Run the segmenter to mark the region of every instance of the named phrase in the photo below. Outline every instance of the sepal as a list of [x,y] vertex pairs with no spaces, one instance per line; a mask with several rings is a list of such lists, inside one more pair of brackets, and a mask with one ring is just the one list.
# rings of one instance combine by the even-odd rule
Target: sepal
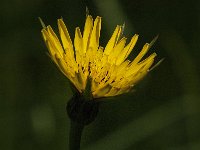
[[87,125],[94,121],[98,113],[99,109],[99,102],[92,100],[86,100],[83,95],[77,93],[71,98],[67,104],[66,110],[67,110],[68,115],[71,120],[80,124]]

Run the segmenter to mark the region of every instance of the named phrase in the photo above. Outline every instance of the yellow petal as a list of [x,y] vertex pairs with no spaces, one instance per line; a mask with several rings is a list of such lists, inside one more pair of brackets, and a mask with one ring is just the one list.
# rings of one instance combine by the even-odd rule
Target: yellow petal
[[146,63],[148,63],[154,59],[157,55],[158,54],[154,53],[152,54],[148,57],[142,61],[137,65],[140,65]]
[[49,51],[49,53],[51,57],[54,61],[55,62],[56,62],[55,60],[55,56],[56,54],[59,58],[63,57],[63,53],[64,51],[59,50],[61,51],[59,51],[56,46],[54,40],[50,37],[48,32],[44,29],[42,31],[43,36],[46,41],[46,45]]
[[101,17],[100,18],[99,16],[95,19],[93,29],[91,35],[90,41],[89,48],[91,48],[96,51],[97,51],[97,50],[99,46],[100,31],[101,29]]
[[156,53],[151,54],[148,58],[147,58],[138,64],[138,66],[139,66],[137,70],[134,70],[134,72],[132,72],[132,75],[127,77],[128,78],[132,80],[131,83],[131,84],[135,84],[141,80],[143,77],[144,79],[144,76],[148,73],[149,69],[152,65],[154,61],[155,56],[156,58]]
[[93,24],[93,20],[92,16],[88,15],[86,19],[84,30],[83,35],[83,51],[85,54],[87,50],[89,45],[91,32],[92,30]]
[[[139,63],[134,65],[133,67],[133,65],[128,67],[127,71],[124,77],[130,78],[128,77],[132,78],[129,76],[133,76],[139,72],[142,72],[145,68],[146,70],[146,67],[143,67],[150,63],[151,65],[151,63],[154,59],[156,57],[156,53],[151,54],[148,58],[147,58]],[[149,68],[147,68],[147,69],[148,72]]]
[[119,56],[116,62],[116,65],[120,65],[129,55],[134,47],[138,39],[138,35],[136,33],[132,38],[130,42],[122,51],[122,52]]
[[126,61],[120,64],[117,68],[114,74],[116,75],[116,79],[115,80],[119,81],[121,77],[122,78],[126,73],[127,75],[127,66],[128,66],[130,62],[131,61],[127,60]]
[[75,35],[74,42],[76,52],[80,52],[78,53],[83,54],[82,47],[82,36],[80,30],[80,29],[78,26],[75,31]]
[[83,50],[82,45],[83,45],[82,40],[82,36],[80,30],[80,29],[78,26],[75,31],[74,45],[75,47],[76,57],[76,61],[80,66],[82,59],[83,54]]
[[109,92],[112,87],[113,86],[108,85],[110,84],[105,84],[105,85],[92,93],[94,97],[94,98],[103,97]]
[[42,29],[42,32],[41,30],[43,38],[47,47],[49,51],[50,55],[54,57],[56,53],[55,50],[54,48],[53,50],[53,48],[49,46],[49,42],[48,38],[49,38],[48,32],[44,29]]
[[47,30],[49,37],[49,39],[48,39],[55,48],[55,50],[59,53],[60,53],[61,56],[63,52],[63,49],[58,38],[51,27],[52,26],[47,26]]
[[59,31],[63,46],[65,50],[68,49],[73,49],[73,47],[71,39],[68,31],[67,28],[62,19],[58,19],[58,25]]
[[104,53],[105,55],[109,55],[113,48],[116,44],[117,43],[122,31],[122,27],[118,25],[115,30],[113,34],[105,48]]
[[149,49],[149,45],[147,42],[143,47],[143,49],[141,51],[133,61],[131,62],[131,66],[133,66],[139,62],[147,52]]
[[117,92],[120,90],[118,88],[114,87],[112,87],[110,91],[106,94],[105,95],[106,97],[113,96],[117,95]]
[[61,39],[65,52],[69,55],[71,59],[74,59],[74,52],[72,42],[68,32],[67,28],[64,23],[62,19],[58,19],[58,26]]
[[131,88],[131,86],[126,86],[128,87],[119,88],[121,89],[117,92],[117,96],[118,95],[124,94],[129,92]]
[[124,47],[126,42],[126,38],[124,36],[117,44],[113,49],[112,51],[108,57],[108,59],[109,63],[114,64],[116,63],[116,60],[119,55],[122,55],[120,53]]

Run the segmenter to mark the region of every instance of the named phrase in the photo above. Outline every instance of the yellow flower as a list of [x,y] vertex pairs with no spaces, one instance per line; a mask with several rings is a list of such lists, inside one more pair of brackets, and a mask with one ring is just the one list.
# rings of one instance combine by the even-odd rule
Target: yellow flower
[[126,38],[124,37],[121,38],[122,34],[123,26],[117,26],[114,32],[105,48],[101,47],[99,44],[100,33],[101,27],[101,17],[97,16],[94,22],[92,16],[88,15],[86,19],[84,30],[82,34],[78,26],[75,31],[74,45],[72,42],[67,29],[62,19],[58,19],[58,25],[61,42],[54,32],[51,26],[44,27],[41,31],[44,39],[49,51],[50,56],[54,62],[58,67],[63,74],[71,81],[80,93],[83,93],[86,87],[87,82],[91,82],[90,92],[94,98],[113,96],[125,93],[129,91],[149,72],[150,68],[153,64],[156,53],[151,54],[147,59],[141,60],[150,48],[154,41],[153,40],[150,44],[146,43],[143,47],[141,51],[133,61],[128,60],[127,58],[134,47],[138,39],[138,35],[136,34],[132,37],[131,41],[126,45]]

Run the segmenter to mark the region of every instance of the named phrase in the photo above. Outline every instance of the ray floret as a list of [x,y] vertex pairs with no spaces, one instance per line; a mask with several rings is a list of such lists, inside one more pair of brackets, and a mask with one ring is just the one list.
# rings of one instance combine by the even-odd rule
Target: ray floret
[[42,32],[43,38],[47,46],[51,58],[61,71],[70,81],[76,88],[82,94],[86,88],[86,86],[89,79],[91,83],[91,95],[95,98],[114,96],[129,92],[150,70],[156,56],[156,53],[151,54],[151,55],[144,59],[143,58],[150,48],[156,39],[153,40],[150,44],[148,43],[145,44],[139,54],[131,61],[127,59],[129,55],[133,49],[138,39],[138,35],[136,33],[127,44],[127,40],[122,34],[124,26],[117,25],[112,35],[105,48],[99,45],[100,34],[101,28],[101,17],[97,16],[94,21],[91,15],[87,15],[85,23],[84,30],[82,33],[78,26],[75,30],[75,37],[72,43],[71,39],[67,28],[63,20],[64,19],[58,19],[59,38],[57,36],[51,27],[52,26],[43,26]]

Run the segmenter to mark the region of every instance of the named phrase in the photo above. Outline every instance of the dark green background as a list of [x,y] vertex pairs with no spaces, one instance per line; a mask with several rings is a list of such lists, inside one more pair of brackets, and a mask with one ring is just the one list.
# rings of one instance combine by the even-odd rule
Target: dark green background
[[115,99],[111,99],[100,106],[100,111],[96,120],[84,130],[82,142],[82,149],[87,150],[200,150],[200,98],[199,94],[200,90],[199,84],[200,42],[200,2],[197,0],[192,0],[188,1],[184,0],[117,0],[95,0],[91,1],[87,0],[83,1],[79,0],[36,0],[32,1],[18,0],[1,0],[0,5],[0,78],[0,150],[66,150],[68,146],[69,121],[65,111],[65,106],[67,102],[72,95],[67,79],[61,74],[46,54],[47,50],[40,34],[41,27],[37,17],[41,17],[46,24],[50,24],[57,30],[56,22],[58,18],[63,17],[68,27],[72,39],[73,39],[75,26],[79,26],[83,29],[85,18],[85,7],[88,6],[90,13],[95,17],[98,15],[102,17],[101,45],[104,47],[116,25],[126,23],[124,34],[130,39],[133,34],[138,33],[140,37],[136,47],[130,58],[131,60],[135,56],[146,42],[150,42],[159,33],[159,38],[152,49],[150,50],[149,54],[155,51],[158,55],[156,62],[165,57],[164,62],[147,76],[140,84],[135,87],[136,91],[127,95],[121,96]]

